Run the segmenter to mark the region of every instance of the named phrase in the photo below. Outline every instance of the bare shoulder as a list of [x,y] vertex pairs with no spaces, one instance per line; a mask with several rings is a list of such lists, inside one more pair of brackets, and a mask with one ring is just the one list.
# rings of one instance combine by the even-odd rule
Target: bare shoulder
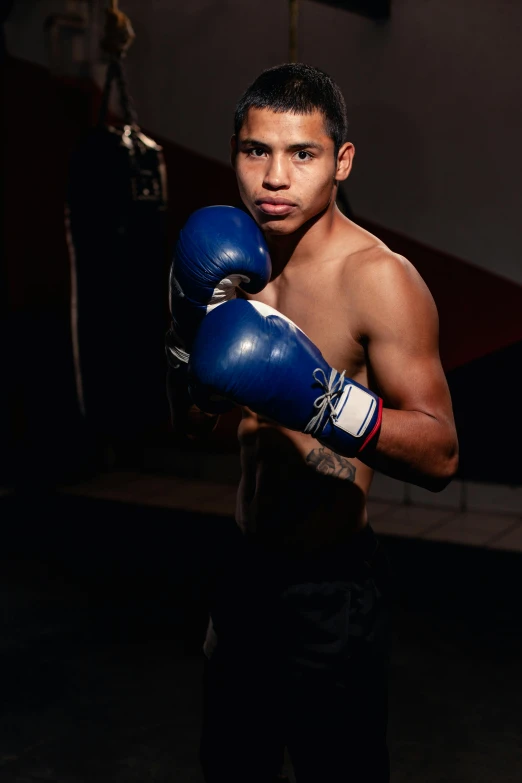
[[408,259],[394,252],[376,237],[366,232],[365,243],[346,256],[343,268],[344,287],[349,294],[352,306],[357,315],[361,334],[369,334],[379,322],[397,323],[399,321],[437,326],[438,320],[436,307],[428,287],[415,267]]
[[424,282],[412,263],[404,257],[394,252],[376,237],[358,226],[357,239],[353,244],[345,258],[344,273],[353,285],[362,285],[366,288],[387,288],[390,283],[404,281],[425,286]]

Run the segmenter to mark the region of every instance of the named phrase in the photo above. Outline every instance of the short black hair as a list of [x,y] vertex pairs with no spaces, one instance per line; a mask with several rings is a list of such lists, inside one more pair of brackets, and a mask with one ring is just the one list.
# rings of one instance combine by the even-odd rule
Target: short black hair
[[276,112],[289,112],[297,114],[311,114],[317,110],[323,113],[327,135],[334,141],[335,156],[347,138],[348,125],[345,101],[340,89],[330,76],[316,67],[301,63],[285,63],[263,71],[247,89],[237,103],[234,120],[234,133],[238,136],[250,108],[267,109]]

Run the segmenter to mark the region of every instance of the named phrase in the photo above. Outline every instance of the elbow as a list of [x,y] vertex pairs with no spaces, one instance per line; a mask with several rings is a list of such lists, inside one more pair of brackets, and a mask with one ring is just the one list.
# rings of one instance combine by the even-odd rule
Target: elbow
[[425,488],[435,493],[443,491],[455,477],[457,473],[459,464],[458,445],[455,441],[450,448],[446,449],[438,461],[435,470],[431,473],[427,482]]

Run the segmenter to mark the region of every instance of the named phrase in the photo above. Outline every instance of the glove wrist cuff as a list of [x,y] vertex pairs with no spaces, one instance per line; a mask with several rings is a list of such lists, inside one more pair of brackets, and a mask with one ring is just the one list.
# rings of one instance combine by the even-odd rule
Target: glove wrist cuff
[[179,368],[180,365],[188,365],[190,354],[182,348],[178,341],[174,330],[172,326],[166,334],[165,343],[165,351],[169,365],[175,369]]

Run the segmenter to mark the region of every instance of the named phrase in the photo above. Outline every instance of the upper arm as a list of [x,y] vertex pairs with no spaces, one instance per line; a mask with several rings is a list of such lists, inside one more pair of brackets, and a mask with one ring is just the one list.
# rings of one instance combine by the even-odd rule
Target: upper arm
[[424,281],[408,261],[390,252],[370,262],[363,275],[359,308],[362,331],[367,346],[369,383],[383,398],[385,406],[399,410],[418,411],[431,416],[450,428],[454,428],[451,400],[445,376],[440,361],[438,343],[438,315],[434,301]]

